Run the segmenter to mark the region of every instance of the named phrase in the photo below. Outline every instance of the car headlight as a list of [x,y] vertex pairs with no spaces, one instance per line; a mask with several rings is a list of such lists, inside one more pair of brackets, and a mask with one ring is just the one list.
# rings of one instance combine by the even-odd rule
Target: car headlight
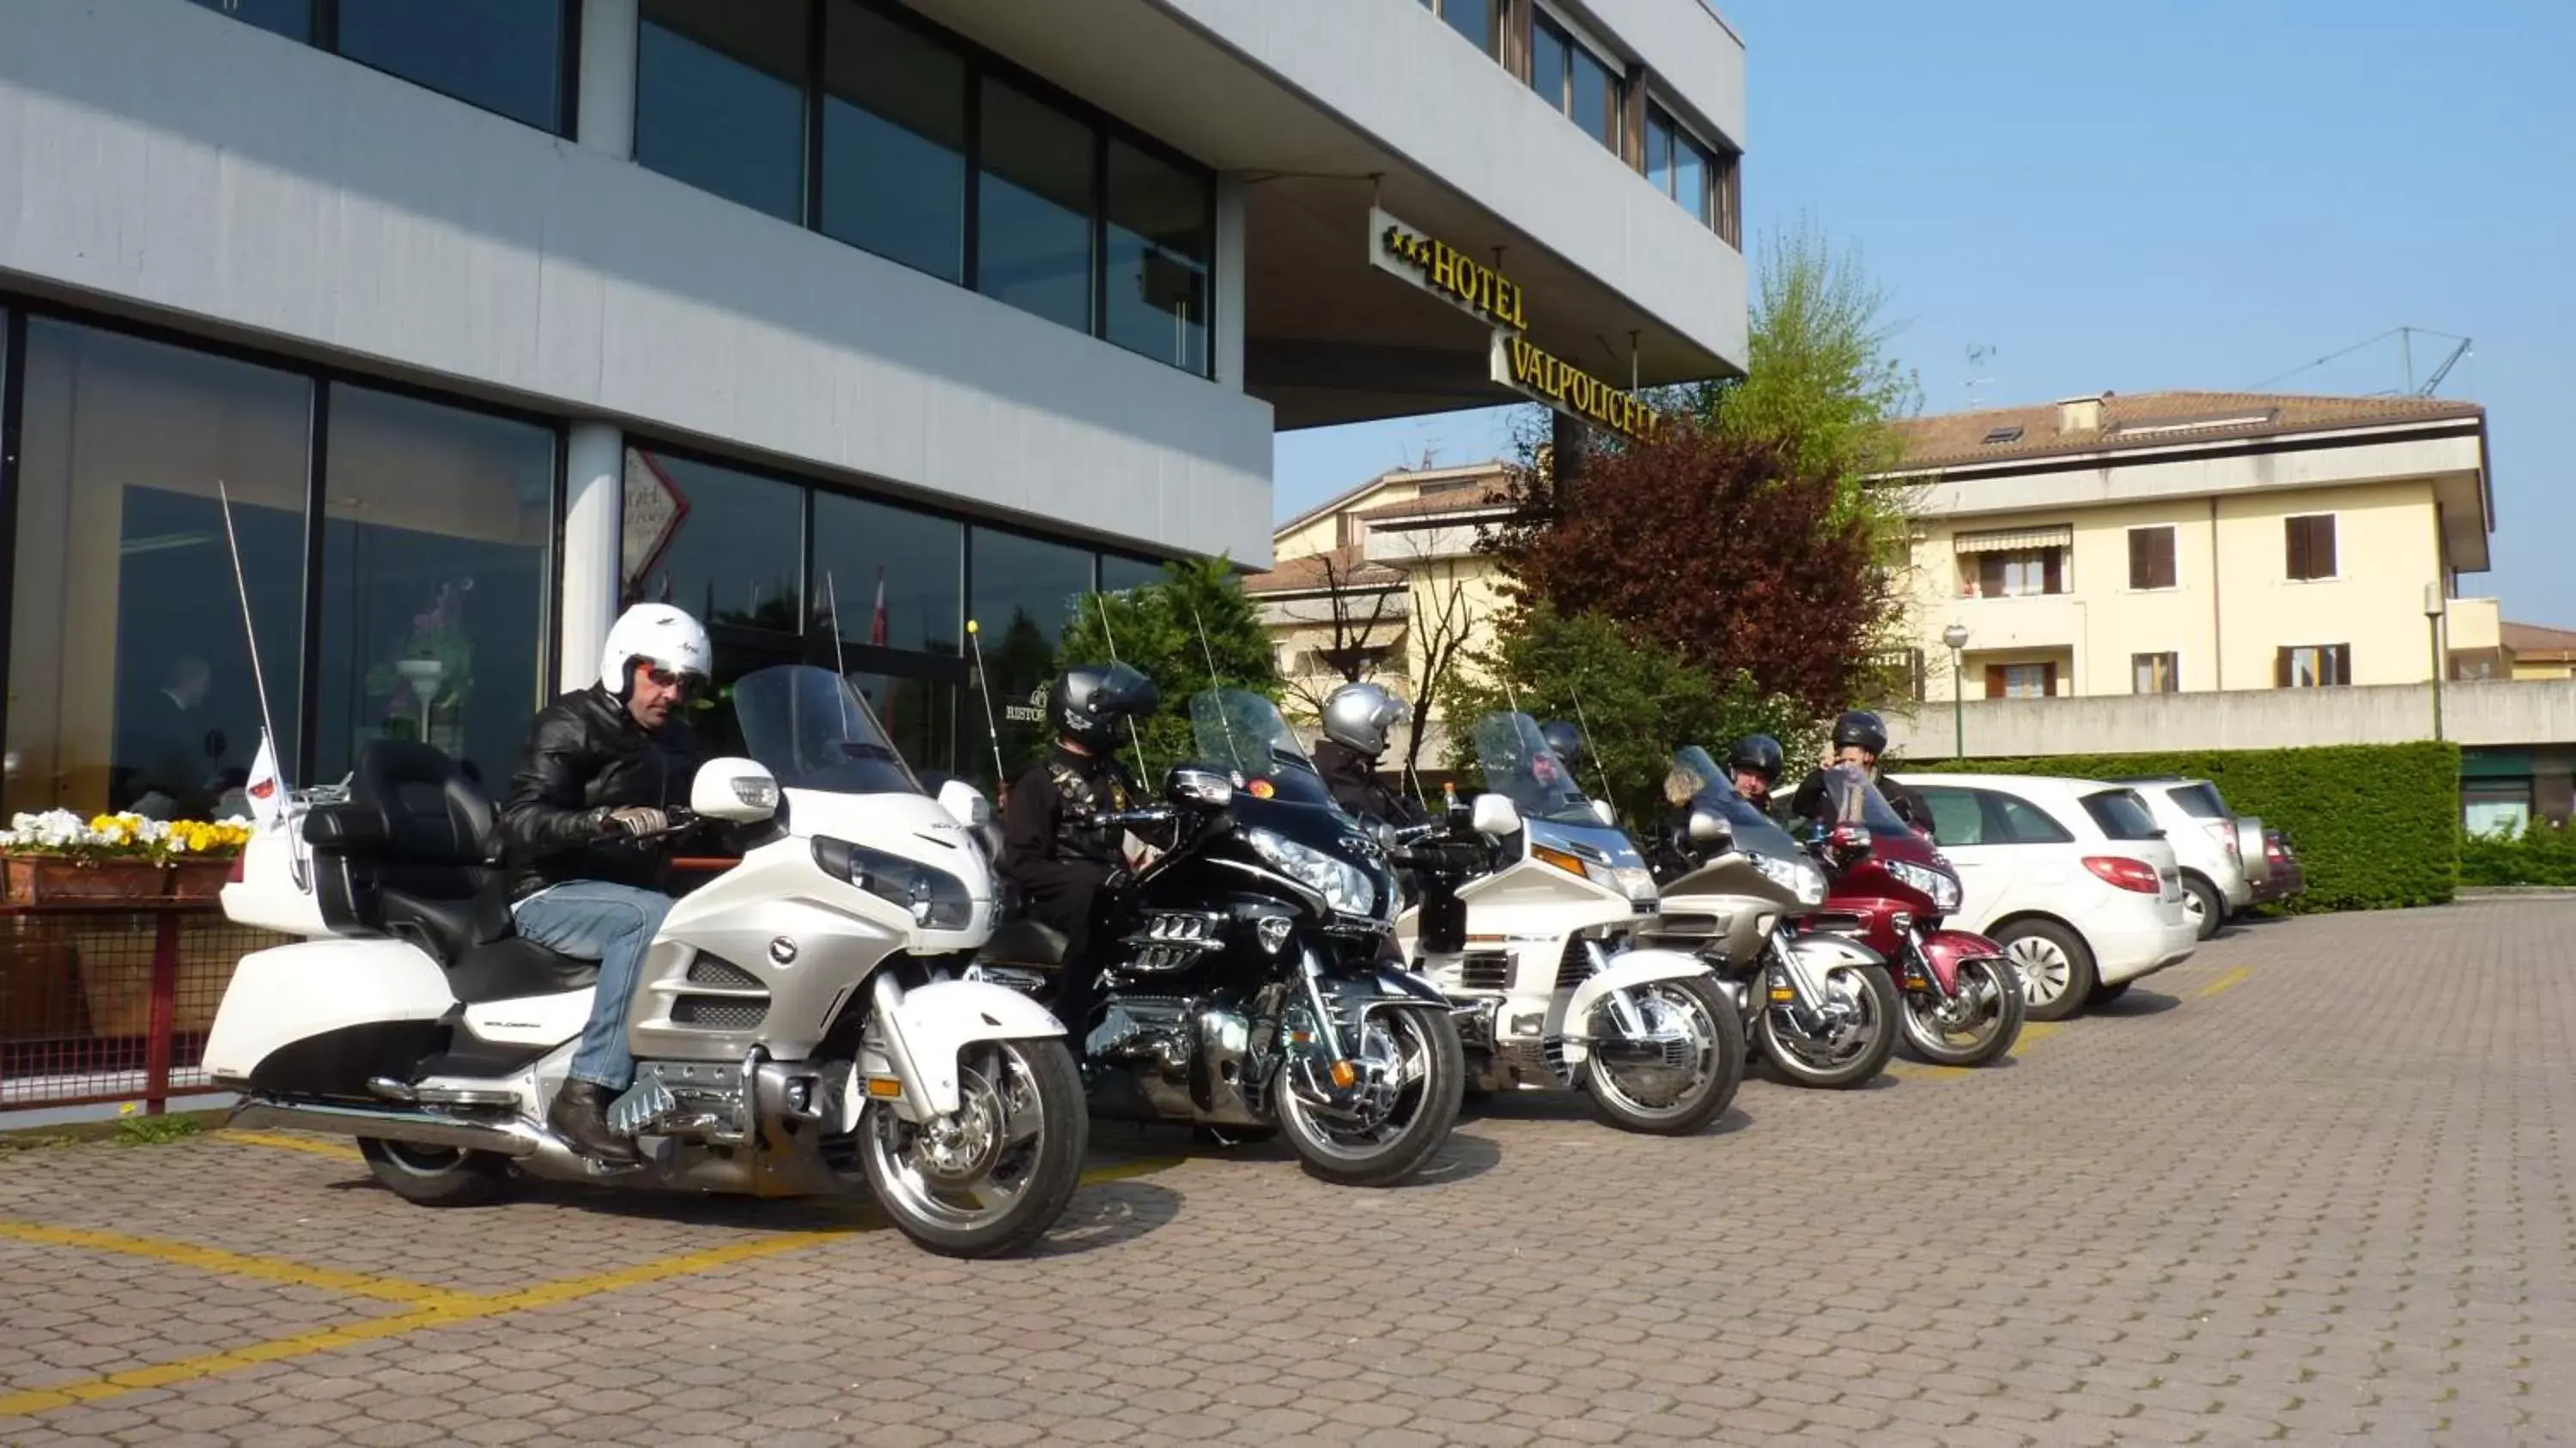
[[1806,905],[1821,904],[1827,894],[1827,884],[1823,870],[1812,862],[1803,858],[1785,858],[1756,854],[1749,857],[1760,871],[1776,884],[1793,893],[1799,903]]
[[1945,915],[1956,912],[1961,904],[1961,887],[1958,881],[1948,872],[1904,861],[1888,861],[1884,866],[1893,878],[1930,898],[1936,910]]
[[1374,918],[1380,893],[1392,896],[1392,891],[1381,892],[1364,871],[1329,854],[1291,840],[1264,828],[1245,828],[1242,836],[1273,868],[1322,895],[1336,913]]
[[918,925],[931,930],[958,931],[971,929],[974,915],[973,898],[961,878],[902,857],[833,838],[817,836],[813,845],[816,862],[826,873],[906,909]]

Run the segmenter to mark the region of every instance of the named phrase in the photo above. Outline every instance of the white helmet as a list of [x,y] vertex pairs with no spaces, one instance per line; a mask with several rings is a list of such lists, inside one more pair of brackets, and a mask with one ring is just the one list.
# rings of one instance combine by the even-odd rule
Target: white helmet
[[634,605],[618,618],[607,634],[600,667],[601,686],[623,699],[631,688],[630,667],[638,658],[703,682],[711,675],[711,645],[705,629],[685,611],[669,604],[649,603]]

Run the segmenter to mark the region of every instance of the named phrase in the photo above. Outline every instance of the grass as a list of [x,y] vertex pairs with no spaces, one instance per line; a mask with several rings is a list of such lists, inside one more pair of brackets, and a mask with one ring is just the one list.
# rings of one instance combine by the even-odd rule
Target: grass
[[106,1141],[128,1146],[161,1144],[198,1135],[220,1126],[226,1113],[222,1110],[169,1114],[157,1117],[142,1116],[138,1107],[132,1113],[107,1121],[71,1123],[16,1131],[0,1131],[0,1158],[15,1154]]

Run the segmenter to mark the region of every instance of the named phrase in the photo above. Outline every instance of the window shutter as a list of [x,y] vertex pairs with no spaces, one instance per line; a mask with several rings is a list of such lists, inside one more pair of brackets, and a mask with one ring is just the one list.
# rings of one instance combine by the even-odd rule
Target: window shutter
[[2307,538],[2304,518],[2291,518],[2284,521],[2287,552],[2286,563],[2286,577],[2293,579],[2308,578],[2307,559]]
[[1986,697],[1990,699],[1999,699],[2007,696],[2007,676],[2005,666],[1997,664],[1989,664],[1986,668]]
[[2351,681],[2349,644],[2338,644],[2324,651],[2326,663],[2324,682],[2336,685],[2348,685]]
[[2005,585],[2005,564],[2001,555],[1989,553],[1979,559],[1979,572],[1980,596],[1990,598],[2003,596]]
[[2332,514],[2311,519],[2310,561],[2314,571],[2310,576],[2320,578],[2337,577],[2335,520]]
[[2053,661],[2042,664],[2042,692],[2045,697],[2055,697],[2057,693],[2057,666]]
[[2286,647],[2276,649],[2275,687],[2289,687],[2291,680],[2291,659],[2292,651]]
[[2043,551],[2043,592],[2052,595],[2066,592],[2064,573],[2066,550],[2052,548]]
[[2133,589],[2152,588],[2151,535],[2150,530],[2134,529],[2128,533],[2129,551],[2129,586]]

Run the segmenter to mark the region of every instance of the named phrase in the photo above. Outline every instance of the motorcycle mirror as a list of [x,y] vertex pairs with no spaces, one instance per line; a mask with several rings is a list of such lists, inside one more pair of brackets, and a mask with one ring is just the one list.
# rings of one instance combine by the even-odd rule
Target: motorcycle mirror
[[1183,766],[1172,769],[1165,781],[1167,797],[1211,808],[1223,808],[1230,804],[1234,791],[1233,784],[1227,776],[1211,770]]
[[951,778],[939,788],[937,802],[956,820],[971,831],[980,830],[992,821],[993,811],[990,801],[977,789],[962,779]]
[[1694,810],[1689,818],[1687,826],[1688,837],[1695,843],[1708,844],[1721,844],[1731,841],[1731,832],[1723,819],[1705,810]]
[[1592,814],[1604,825],[1616,827],[1616,815],[1613,806],[1606,800],[1594,799],[1589,802]]
[[1506,836],[1519,832],[1522,823],[1518,810],[1509,798],[1499,794],[1487,793],[1476,796],[1470,814],[1470,827],[1478,834]]
[[701,817],[734,823],[756,823],[774,818],[782,795],[774,775],[758,762],[741,758],[719,758],[708,761],[697,772],[692,782],[690,810]]

